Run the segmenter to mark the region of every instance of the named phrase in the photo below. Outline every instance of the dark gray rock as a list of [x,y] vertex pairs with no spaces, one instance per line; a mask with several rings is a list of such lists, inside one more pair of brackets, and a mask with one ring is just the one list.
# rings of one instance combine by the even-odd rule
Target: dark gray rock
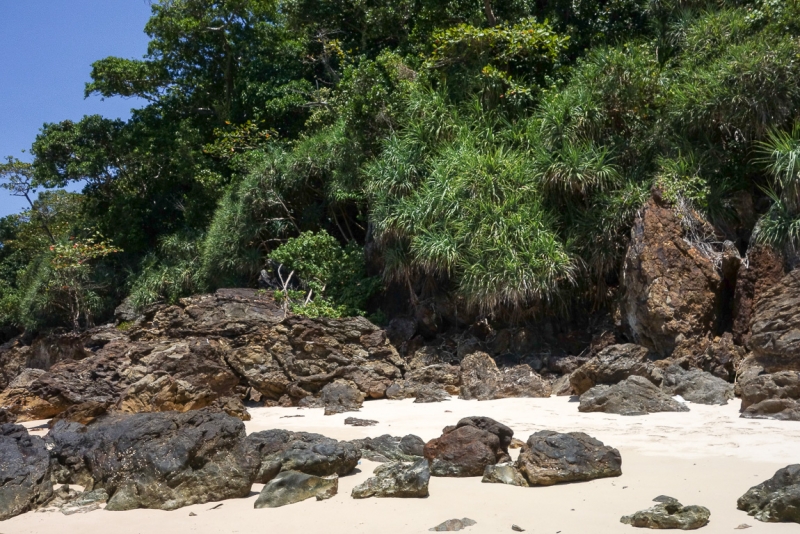
[[44,503],[52,497],[53,491],[49,454],[43,439],[37,436],[30,436],[23,426],[8,423],[0,426],[0,520],[5,520],[28,511]]
[[637,376],[632,376],[613,386],[596,386],[580,396],[580,404],[578,408],[580,412],[599,412],[614,413],[624,415],[642,415],[658,412],[686,412],[690,410],[686,405],[675,400],[645,378]]
[[400,462],[390,462],[377,467],[373,473],[375,475],[353,489],[351,494],[353,498],[359,499],[373,497],[419,498],[428,496],[428,485],[430,477],[428,462],[421,458],[413,464]]
[[526,479],[531,486],[547,486],[560,483],[591,480],[599,478],[621,476],[621,459],[619,451],[583,433],[575,432],[564,434],[551,431],[541,431],[531,435],[522,449],[517,462],[517,468]]
[[460,519],[451,519],[446,521],[435,527],[429,529],[429,531],[459,531],[467,527],[477,524],[477,522],[471,519],[467,518]]
[[347,425],[361,427],[370,426],[374,426],[378,424],[378,421],[372,420],[361,419],[352,417],[345,418],[344,424]]
[[320,477],[294,471],[284,471],[268,482],[263,488],[254,504],[254,508],[275,508],[299,502],[312,498],[323,500],[336,495],[338,491],[338,476]]
[[338,379],[333,382],[326,384],[320,392],[320,399],[325,408],[325,415],[330,415],[353,411],[359,411],[363,404],[365,396],[352,381]]
[[620,521],[635,527],[655,529],[674,529],[691,530],[698,529],[707,525],[710,518],[710,511],[705,507],[693,505],[684,506],[675,499],[669,499],[648,509],[640,511],[628,516],[623,516]]
[[250,456],[256,459],[259,466],[255,479],[256,483],[266,483],[282,471],[291,470],[322,477],[336,474],[342,476],[348,474],[355,468],[361,455],[357,447],[351,443],[338,441],[318,434],[302,432],[293,432],[277,429],[253,433],[247,436],[246,442]]
[[527,481],[514,464],[507,464],[487,465],[484,471],[482,483],[500,483],[510,485],[525,487],[529,486]]
[[129,510],[139,508],[171,510],[187,505],[248,496],[258,465],[245,447],[245,430],[242,421],[225,414],[200,410],[186,413],[167,412],[108,416],[87,426],[78,423],[59,421],[47,436],[59,482],[80,484],[88,489],[104,489],[110,497],[106,510]]
[[100,509],[102,504],[105,504],[108,500],[108,494],[104,489],[100,489],[91,491],[79,492],[72,489],[67,485],[63,485],[54,491],[53,496],[39,512],[52,512],[59,511],[65,515],[71,515],[79,513],[86,513]]
[[512,441],[513,432],[510,428],[487,417],[470,417],[460,420],[455,427],[446,427],[441,437],[429,441],[424,448],[424,456],[431,464],[431,473],[435,476],[448,476],[457,477],[482,476],[486,466],[509,461],[508,446]]
[[690,402],[709,405],[724,405],[734,398],[733,384],[698,369],[685,370],[679,366],[674,365],[665,369],[661,390],[672,396],[678,395]]
[[361,456],[367,460],[379,462],[397,461],[412,462],[417,460],[422,457],[425,443],[422,439],[415,435],[407,435],[401,438],[391,436],[387,434],[374,438],[368,438],[350,441],[361,451]]
[[661,383],[661,371],[655,367],[652,360],[653,355],[648,348],[633,344],[620,344],[609,346],[600,351],[596,356],[571,373],[569,379],[572,390],[574,394],[580,395],[597,385],[612,385],[620,382],[631,376],[640,376],[646,378],[657,385]]
[[759,521],[768,522],[789,522],[800,523],[800,464],[794,464],[778,470],[772,478],[753,487],[737,500],[738,509],[745,511]]
[[765,418],[794,421],[800,421],[800,372],[794,371],[783,371],[774,373],[755,376],[743,380],[739,387],[742,401],[741,410],[741,416],[745,418]]
[[431,403],[442,402],[450,400],[451,395],[445,390],[434,385],[421,385],[416,387],[415,386],[413,393],[415,398],[414,403]]

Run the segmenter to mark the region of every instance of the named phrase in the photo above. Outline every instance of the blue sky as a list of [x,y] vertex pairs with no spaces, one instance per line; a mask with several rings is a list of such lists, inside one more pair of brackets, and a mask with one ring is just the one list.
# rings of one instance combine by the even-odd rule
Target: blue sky
[[[99,97],[83,98],[84,84],[88,81],[92,62],[110,55],[140,59],[146,52],[148,39],[143,29],[149,17],[151,1],[147,0],[0,0],[0,19],[3,29],[0,33],[0,159],[10,155],[27,161],[30,157],[21,150],[28,149],[44,122],[58,122],[66,119],[77,120],[88,114],[99,114],[114,118],[129,118],[131,107],[140,107],[135,99],[114,98],[103,101]],[[0,217],[17,212],[27,205],[24,200],[10,196],[6,190],[0,190]]]

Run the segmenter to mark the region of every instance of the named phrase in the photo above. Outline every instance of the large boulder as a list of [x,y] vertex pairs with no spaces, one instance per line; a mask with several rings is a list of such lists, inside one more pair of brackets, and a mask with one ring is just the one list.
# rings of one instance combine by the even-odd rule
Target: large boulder
[[320,392],[320,400],[325,409],[325,415],[330,415],[347,412],[355,411],[359,411],[363,404],[365,397],[353,382],[342,379],[338,379],[325,385]]
[[428,496],[428,485],[431,474],[429,469],[428,462],[421,458],[413,463],[394,462],[386,463],[376,468],[373,473],[375,475],[353,489],[351,494],[353,498],[359,499],[373,497],[419,498]]
[[776,284],[764,293],[755,306],[751,324],[751,334],[748,344],[756,361],[768,373],[787,370],[800,371],[800,299],[800,269],[796,269],[784,277]]
[[753,487],[738,499],[738,508],[753,516],[759,521],[770,522],[789,522],[800,523],[800,464],[794,464],[778,470],[772,478]]
[[359,449],[363,458],[371,461],[382,462],[396,461],[413,462],[423,457],[425,442],[419,437],[415,435],[407,435],[403,437],[395,437],[387,434],[374,438],[368,438],[350,441],[351,443]]
[[12,424],[2,424],[0,428],[0,521],[10,518],[33,509],[49,500],[53,494],[53,489],[49,454],[43,439],[37,436],[30,436],[23,426]]
[[620,521],[624,524],[628,524],[634,527],[656,529],[672,529],[691,530],[698,529],[707,525],[710,518],[710,512],[706,507],[694,505],[684,506],[674,498],[662,497],[659,503],[648,509],[640,511],[628,516],[623,516]]
[[746,260],[739,269],[735,291],[733,310],[733,340],[740,345],[746,345],[750,337],[750,326],[755,308],[765,293],[785,276],[784,260],[780,252],[767,245],[754,245],[747,251]]
[[768,418],[782,420],[800,421],[800,371],[784,371],[775,373],[759,375],[745,380],[740,386],[741,402],[741,416],[747,418]]
[[473,399],[485,400],[515,397],[549,397],[552,393],[551,386],[527,365],[520,365],[508,368],[498,369],[496,362],[490,355],[484,352],[473,352],[465,357],[461,362],[460,381],[460,398],[469,400]]
[[661,381],[661,372],[653,363],[652,352],[645,347],[633,344],[619,344],[609,346],[600,351],[596,356],[570,374],[569,379],[573,394],[580,395],[597,385],[610,385],[615,384],[631,376],[643,376],[658,385]]
[[79,484],[89,489],[105,489],[110,497],[106,510],[127,510],[142,508],[170,510],[188,505],[247,496],[256,474],[257,465],[245,445],[245,428],[240,420],[221,413],[200,410],[186,413],[170,412],[107,416],[87,426],[63,421],[56,423],[47,438],[59,482]]
[[682,218],[661,196],[660,191],[654,191],[653,197],[647,202],[634,222],[631,238],[622,271],[622,317],[636,342],[652,350],[662,357],[669,356],[680,340],[701,336],[714,329],[718,317],[719,295],[722,279],[709,255],[686,239],[683,223],[690,216],[697,224],[704,225],[696,214],[683,214]]
[[338,475],[321,477],[291,470],[282,472],[264,486],[254,504],[254,508],[275,508],[299,502],[311,498],[323,500],[333,497],[338,493]]
[[455,427],[446,427],[441,436],[430,441],[424,447],[424,456],[430,463],[431,474],[435,476],[464,477],[483,475],[486,466],[509,461],[508,446],[511,442],[513,430],[489,418],[480,417],[463,418]]
[[302,432],[293,432],[278,429],[251,433],[246,439],[249,454],[257,460],[258,466],[255,483],[267,483],[281,472],[290,470],[321,477],[336,475],[343,476],[349,474],[357,465],[361,455],[357,446],[348,442],[341,442],[318,434]]
[[638,376],[633,376],[613,386],[596,386],[580,396],[579,412],[603,412],[624,415],[642,415],[658,412],[684,412],[689,411],[688,407],[662,391],[648,380]]
[[521,450],[517,463],[517,468],[531,486],[547,486],[566,482],[585,481],[607,477],[621,476],[621,457],[619,451],[581,432],[561,433],[550,431],[541,431],[531,435]]
[[685,370],[676,364],[665,369],[661,390],[672,396],[679,395],[686,400],[694,403],[712,405],[724,405],[734,398],[733,384],[698,369]]

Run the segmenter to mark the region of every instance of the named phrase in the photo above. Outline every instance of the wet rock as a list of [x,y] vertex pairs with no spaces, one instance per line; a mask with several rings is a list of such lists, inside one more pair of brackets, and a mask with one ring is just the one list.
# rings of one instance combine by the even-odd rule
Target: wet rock
[[661,382],[661,373],[653,364],[650,350],[639,345],[631,344],[610,345],[602,350],[593,358],[572,373],[569,378],[573,393],[580,395],[597,385],[611,385],[616,384],[631,376],[639,376],[644,377],[657,385]]
[[698,226],[706,224],[696,213],[685,213],[681,218],[656,190],[635,221],[631,233],[631,240],[622,270],[622,317],[637,343],[649,348],[662,357],[670,356],[678,341],[703,335],[712,330],[717,319],[718,295],[722,280],[712,260],[702,251],[685,240],[682,222],[690,216]]
[[325,415],[330,415],[352,411],[359,411],[363,404],[364,398],[364,394],[358,389],[354,383],[346,380],[339,379],[330,383],[323,387],[320,393],[320,399],[325,408]]
[[500,483],[510,485],[525,487],[529,486],[527,481],[514,464],[508,463],[507,464],[487,465],[485,468],[482,480],[483,483]]
[[282,472],[265,485],[254,504],[254,508],[275,508],[299,502],[312,498],[323,500],[336,495],[338,491],[338,476],[320,477],[290,470]]
[[756,361],[768,373],[790,370],[800,371],[800,303],[800,269],[796,269],[784,277],[776,284],[767,290],[755,306],[751,326],[751,336],[748,344]]
[[778,470],[772,478],[753,487],[737,500],[738,509],[745,511],[759,521],[768,522],[789,522],[800,523],[800,464],[794,464]]
[[664,377],[661,387],[662,391],[672,396],[678,395],[690,402],[709,405],[724,405],[734,398],[733,385],[720,378],[714,376],[698,369],[685,370],[678,366],[674,365],[667,368],[664,372]]
[[378,421],[372,420],[360,419],[352,417],[345,418],[344,424],[347,425],[361,427],[370,426],[374,426],[378,424]]
[[600,478],[621,476],[621,458],[619,452],[584,433],[574,432],[565,434],[549,431],[541,431],[531,435],[522,449],[516,466],[531,486],[547,486],[560,483],[591,480]]
[[30,436],[25,428],[20,425],[4,424],[0,426],[0,522],[33,509],[49,500],[53,494],[49,454],[43,439],[37,436]]
[[352,497],[358,499],[374,497],[420,498],[428,496],[428,485],[430,477],[428,462],[421,458],[413,464],[398,462],[389,462],[377,467],[372,474],[376,475],[371,477],[361,484],[357,485],[352,491]]
[[103,489],[110,495],[107,510],[127,510],[142,508],[170,510],[188,505],[248,496],[258,466],[245,447],[245,430],[242,421],[224,414],[202,410],[185,413],[166,412],[108,416],[87,426],[63,421],[57,423],[47,436],[59,482],[79,484],[89,489]]
[[486,466],[508,461],[508,447],[514,434],[511,429],[489,418],[481,417],[463,418],[456,426],[445,428],[441,437],[429,441],[424,448],[424,456],[430,463],[432,475],[457,477],[482,476]]
[[743,381],[740,386],[741,402],[741,416],[745,418],[765,418],[794,421],[800,421],[800,372],[794,371],[785,371],[776,373],[759,375]]
[[465,357],[461,362],[460,383],[460,398],[470,400],[474,399],[483,400],[517,397],[549,397],[552,392],[550,384],[544,380],[527,365],[520,365],[509,368],[499,369],[494,359],[485,352],[473,352]]
[[291,470],[322,477],[336,474],[342,476],[349,474],[356,466],[362,455],[353,443],[339,441],[318,434],[302,432],[292,432],[284,430],[269,430],[253,433],[247,436],[246,443],[250,456],[256,459],[259,467],[254,481],[258,483],[266,483],[282,471]]
[[412,462],[416,461],[423,456],[425,443],[422,439],[415,435],[407,435],[401,438],[391,436],[387,434],[376,438],[368,438],[350,441],[356,448],[361,451],[361,456],[369,461],[382,462],[397,461]]
[[710,511],[705,507],[693,505],[684,506],[674,498],[669,499],[652,507],[621,518],[622,523],[641,528],[662,529],[672,529],[693,530],[706,526],[710,518]]
[[429,529],[429,531],[459,531],[467,527],[477,524],[477,522],[471,519],[467,518],[460,519],[451,519],[446,521],[435,527]]
[[580,404],[578,408],[580,412],[603,412],[624,415],[644,415],[657,412],[686,412],[690,410],[686,405],[675,400],[646,379],[638,376],[633,376],[613,386],[596,386],[580,396]]

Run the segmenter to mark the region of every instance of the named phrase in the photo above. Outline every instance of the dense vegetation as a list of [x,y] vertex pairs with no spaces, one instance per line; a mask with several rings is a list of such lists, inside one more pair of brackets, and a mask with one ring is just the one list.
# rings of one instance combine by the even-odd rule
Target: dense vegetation
[[[605,305],[612,297],[632,218],[656,186],[672,201],[701,213],[718,230],[712,240],[732,239],[743,251],[753,239],[769,243],[796,259],[800,236],[800,3],[776,0],[160,0],[145,30],[152,40],[143,60],[109,57],[95,62],[86,94],[137,96],[148,102],[126,122],[97,116],[45,125],[31,148],[31,165],[10,158],[0,169],[6,187],[31,199],[31,210],[0,220],[0,323],[30,330],[59,326],[83,328],[108,315],[126,295],[138,307],[224,286],[254,285],[268,258],[280,263],[300,282],[279,295],[294,309],[314,316],[381,312],[372,296],[388,285],[405,289],[412,304],[434,291],[449,293],[461,305],[488,315],[519,317]],[[84,184],[83,194],[62,193],[58,188],[74,181]],[[37,186],[50,190],[34,199],[31,192]]]

